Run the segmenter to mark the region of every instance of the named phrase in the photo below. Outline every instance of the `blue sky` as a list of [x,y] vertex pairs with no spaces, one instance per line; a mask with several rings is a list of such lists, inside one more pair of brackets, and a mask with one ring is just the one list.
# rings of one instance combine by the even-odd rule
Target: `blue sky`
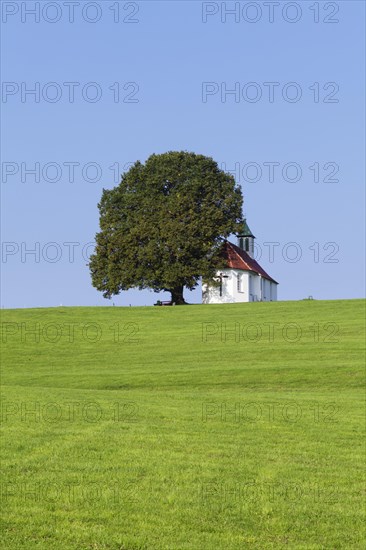
[[[111,305],[91,285],[87,262],[98,227],[98,203],[103,188],[113,188],[126,164],[169,150],[186,150],[211,156],[226,169],[234,171],[238,182],[242,185],[248,222],[257,239],[258,261],[279,283],[279,300],[298,300],[310,295],[320,300],[364,297],[364,145],[364,2],[280,2],[273,5],[273,18],[266,3],[260,2],[75,2],[72,22],[69,4],[62,2],[2,2],[3,93],[2,98],[2,306],[11,308],[65,305]],[[116,305],[148,305],[156,302],[157,294],[132,290],[112,299]],[[200,290],[184,292],[187,301],[200,302]]]

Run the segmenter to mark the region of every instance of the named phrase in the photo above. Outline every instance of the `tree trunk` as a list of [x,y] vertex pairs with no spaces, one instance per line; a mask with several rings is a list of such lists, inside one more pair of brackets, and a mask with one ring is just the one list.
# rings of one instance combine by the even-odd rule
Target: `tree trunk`
[[171,295],[171,301],[177,305],[181,305],[186,304],[186,303],[183,296],[183,289],[184,289],[183,285],[179,286],[178,286],[171,290],[170,289]]

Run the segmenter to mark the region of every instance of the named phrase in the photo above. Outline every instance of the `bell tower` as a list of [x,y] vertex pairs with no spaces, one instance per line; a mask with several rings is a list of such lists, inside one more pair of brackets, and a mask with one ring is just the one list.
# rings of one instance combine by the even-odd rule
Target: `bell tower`
[[237,235],[239,248],[246,252],[251,258],[254,258],[254,241],[255,237],[252,233],[245,219],[244,219],[243,223]]

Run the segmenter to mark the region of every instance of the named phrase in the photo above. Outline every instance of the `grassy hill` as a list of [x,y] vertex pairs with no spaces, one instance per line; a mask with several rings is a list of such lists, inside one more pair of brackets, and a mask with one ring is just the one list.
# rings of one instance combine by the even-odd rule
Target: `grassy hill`
[[365,300],[312,301],[153,308],[66,308],[2,311],[2,487],[4,547],[11,549],[195,549],[319,549],[364,548],[365,491],[364,486],[364,338]]

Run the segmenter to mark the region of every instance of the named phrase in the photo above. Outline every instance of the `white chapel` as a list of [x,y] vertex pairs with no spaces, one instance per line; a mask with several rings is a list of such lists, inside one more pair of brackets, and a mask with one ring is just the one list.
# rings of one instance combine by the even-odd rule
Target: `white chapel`
[[211,304],[264,301],[277,301],[277,287],[278,283],[271,277],[266,272],[258,263],[254,258],[254,236],[250,230],[245,219],[242,229],[237,236],[238,240],[238,246],[226,240],[223,245],[222,254],[225,260],[226,267],[215,274],[219,286],[212,286],[202,283],[202,304]]

